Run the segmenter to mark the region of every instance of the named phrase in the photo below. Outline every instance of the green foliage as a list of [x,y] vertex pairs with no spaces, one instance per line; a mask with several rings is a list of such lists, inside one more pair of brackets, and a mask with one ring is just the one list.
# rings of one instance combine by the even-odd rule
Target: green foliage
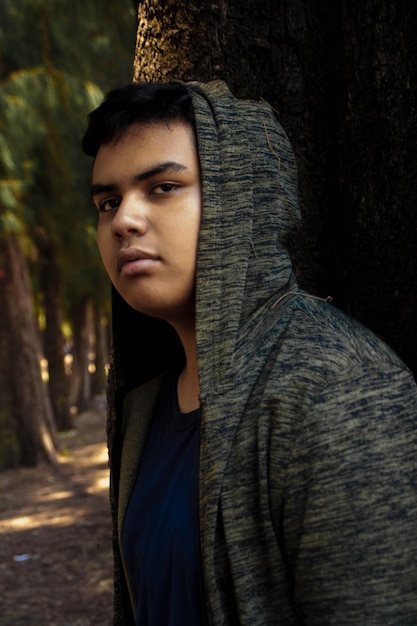
[[2,129],[0,145],[0,160],[3,177],[0,181],[0,227],[5,235],[11,232],[30,234],[42,257],[42,244],[48,241],[48,247],[55,250],[64,292],[70,287],[71,298],[77,298],[80,291],[84,294],[97,289],[101,272],[96,249],[91,244],[91,228],[95,219],[94,209],[88,198],[89,159],[80,153],[79,139],[82,135],[86,114],[99,103],[103,94],[98,87],[62,72],[50,74],[44,67],[30,70],[15,72],[0,86],[0,116]]
[[43,250],[53,251],[62,282],[61,291],[68,302],[73,302],[87,294],[101,301],[108,296],[108,288],[95,243],[96,212],[88,196],[90,160],[82,154],[79,143],[85,127],[87,113],[99,103],[105,90],[130,80],[135,38],[135,15],[131,0],[83,0],[2,0],[0,7],[0,236],[14,233],[30,239],[37,252],[37,260],[33,267],[35,281],[37,265],[43,262]]
[[62,0],[3,0],[0,4],[0,57],[2,64],[0,75],[4,76],[20,69],[41,66],[65,71],[86,81],[95,81],[104,91],[120,81],[126,82],[131,78],[133,53],[135,42],[136,14],[131,0]]

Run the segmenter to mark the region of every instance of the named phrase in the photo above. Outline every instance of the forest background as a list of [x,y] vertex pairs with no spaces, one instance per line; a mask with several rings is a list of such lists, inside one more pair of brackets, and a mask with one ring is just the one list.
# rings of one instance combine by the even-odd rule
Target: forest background
[[0,467],[38,464],[40,459],[54,461],[57,453],[57,432],[72,428],[74,414],[85,409],[104,388],[109,341],[109,290],[95,247],[95,214],[88,197],[89,161],[80,153],[79,144],[87,112],[96,105],[107,89],[130,80],[224,79],[236,95],[271,102],[293,145],[299,168],[300,202],[304,225],[292,245],[299,284],[321,297],[332,297],[334,304],[360,320],[387,341],[416,374],[417,370],[416,278],[417,68],[417,8],[411,0],[368,0],[358,4],[343,0],[219,0],[208,2],[187,0],[101,1],[3,0],[0,6],[0,311]]
[[93,399],[104,391],[109,349],[109,286],[95,244],[96,211],[89,196],[90,159],[82,154],[80,143],[89,112],[98,105],[107,90],[131,81],[137,19],[136,5],[129,0],[75,0],[3,0],[0,4],[0,388],[0,468],[23,465],[35,466],[42,460],[56,462],[59,449],[59,432],[74,429],[74,416],[89,407]]

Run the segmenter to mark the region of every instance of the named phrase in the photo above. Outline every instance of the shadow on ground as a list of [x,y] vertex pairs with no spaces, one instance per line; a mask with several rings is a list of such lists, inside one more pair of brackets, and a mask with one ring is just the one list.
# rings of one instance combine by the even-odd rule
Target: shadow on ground
[[43,466],[31,469],[23,468],[8,470],[0,474],[0,626],[109,626],[112,622],[112,578],[111,527],[108,500],[107,452],[105,442],[105,418],[102,410],[80,414],[77,419],[77,430],[67,435],[62,441],[64,455],[58,467]]

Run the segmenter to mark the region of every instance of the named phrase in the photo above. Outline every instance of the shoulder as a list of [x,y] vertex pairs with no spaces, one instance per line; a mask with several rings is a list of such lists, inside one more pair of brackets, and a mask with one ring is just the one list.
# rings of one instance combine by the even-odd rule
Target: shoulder
[[368,376],[378,377],[378,371],[383,379],[387,373],[400,373],[414,385],[412,375],[406,366],[388,345],[363,325],[329,303],[302,293],[292,299],[286,308],[283,315],[277,315],[270,327],[269,338],[272,359],[283,373],[293,376],[307,376],[318,385],[322,379],[350,378],[360,374],[361,370],[368,372]]
[[393,428],[401,422],[401,427],[414,431],[415,416],[417,412],[417,388],[411,372],[390,348],[370,331],[328,303],[301,296],[293,299],[285,312],[278,317],[263,341],[269,343],[267,355],[263,362],[263,368],[252,391],[252,398],[258,407],[274,417],[273,422],[280,425],[284,415],[295,433],[300,429],[309,432],[314,431],[324,437],[334,429],[343,432],[349,421],[371,422],[383,419]]

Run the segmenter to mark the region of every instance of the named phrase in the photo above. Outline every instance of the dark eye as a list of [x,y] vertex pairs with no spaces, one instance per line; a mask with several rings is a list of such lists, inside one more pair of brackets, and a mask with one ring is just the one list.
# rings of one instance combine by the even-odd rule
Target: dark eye
[[98,210],[101,212],[109,212],[116,209],[120,206],[120,202],[122,202],[117,198],[112,198],[101,201],[98,205]]
[[180,185],[173,183],[168,182],[164,183],[161,183],[157,185],[154,186],[151,191],[151,194],[156,195],[162,195],[176,190],[179,186]]

